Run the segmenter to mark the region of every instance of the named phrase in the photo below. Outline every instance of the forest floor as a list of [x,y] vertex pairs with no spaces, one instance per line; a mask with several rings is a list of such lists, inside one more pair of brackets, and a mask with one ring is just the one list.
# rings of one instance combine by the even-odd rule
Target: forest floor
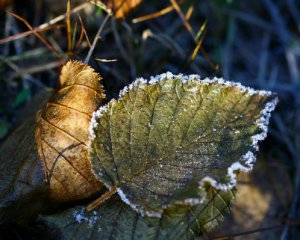
[[[198,1],[188,0],[180,4],[181,11],[177,11],[171,1],[144,1],[128,15],[124,21],[109,18],[100,34],[101,38],[94,47],[89,64],[103,77],[103,83],[109,100],[118,96],[119,91],[138,77],[148,77],[168,71],[173,73],[198,74],[204,77],[219,76],[254,88],[273,91],[278,94],[280,102],[271,120],[268,138],[261,146],[257,164],[251,175],[243,175],[238,186],[238,197],[232,209],[232,213],[218,229],[212,232],[210,238],[215,239],[228,239],[234,237],[238,239],[299,239],[300,235],[300,75],[300,2],[296,0],[263,0],[259,1],[213,0]],[[100,25],[104,22],[106,15],[102,9],[84,1],[72,1],[72,11],[71,22],[72,36],[69,43],[65,19],[66,1],[50,0],[16,0],[6,7],[7,11],[17,14],[20,18],[3,11],[0,12],[0,142],[5,140],[22,119],[22,110],[34,95],[46,87],[56,88],[58,81],[59,70],[67,58],[84,61]],[[16,236],[20,234],[7,226],[1,226],[0,229]],[[38,39],[37,34],[24,34],[32,28],[42,28]],[[43,23],[51,23],[49,27],[44,27]],[[150,15],[149,19],[144,18]]]

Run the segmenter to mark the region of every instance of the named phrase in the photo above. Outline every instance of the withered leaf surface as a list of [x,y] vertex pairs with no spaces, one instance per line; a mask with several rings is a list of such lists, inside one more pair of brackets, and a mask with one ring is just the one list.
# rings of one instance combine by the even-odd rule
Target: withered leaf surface
[[47,181],[50,188],[50,194],[53,199],[64,201],[82,199],[90,196],[96,192],[101,188],[101,184],[97,181],[91,172],[91,167],[88,158],[87,145],[89,134],[89,123],[91,119],[91,115],[99,106],[104,96],[103,89],[99,82],[101,78],[92,68],[80,62],[74,61],[69,61],[62,69],[60,80],[61,87],[54,93],[44,108],[40,112],[37,118],[36,139],[38,147],[38,152],[43,164]]
[[207,197],[205,201],[202,205],[190,206],[178,206],[165,209],[160,219],[142,216],[121,201],[119,198],[115,197],[106,202],[93,212],[85,212],[84,208],[78,207],[50,216],[42,216],[40,219],[51,231],[55,239],[61,239],[65,240],[74,239],[94,240],[98,239],[105,240],[111,239],[128,240],[137,240],[141,239],[145,240],[186,239],[196,239],[206,232],[211,230],[223,220],[224,214],[228,212],[230,201],[234,196],[234,191],[218,191],[210,186],[207,190]]
[[31,116],[28,116],[28,119],[23,121],[20,125],[7,139],[0,147],[0,222],[18,221],[25,220],[38,213],[39,209],[43,207],[41,204],[43,200],[47,198],[48,190],[44,180],[44,173],[37,152],[35,140],[35,128],[36,124],[35,119],[35,114],[48,99],[52,92],[50,89],[45,89],[40,92],[29,104],[25,109],[24,112],[30,108]]
[[[237,83],[227,82],[222,79],[209,79],[201,80],[198,75],[185,76],[168,73],[151,79],[148,83],[145,79],[139,79],[121,92],[119,99],[110,101],[107,105],[102,107],[95,113],[91,122],[91,131],[90,154],[93,170],[99,180],[109,188],[114,187],[122,199],[134,209],[143,214],[159,217],[164,208],[178,204],[197,204],[202,202],[206,195],[203,186],[207,182],[219,190],[226,190],[234,187],[236,183],[236,171],[251,171],[255,158],[254,152],[258,150],[258,142],[266,137],[267,128],[270,112],[274,110],[278,99],[271,92],[259,91],[244,87]],[[199,194],[199,188],[204,194]]]
[[101,1],[106,4],[108,8],[110,8],[113,12],[115,17],[118,18],[123,18],[133,9],[139,5],[142,1],[143,0],[103,0],[105,1]]

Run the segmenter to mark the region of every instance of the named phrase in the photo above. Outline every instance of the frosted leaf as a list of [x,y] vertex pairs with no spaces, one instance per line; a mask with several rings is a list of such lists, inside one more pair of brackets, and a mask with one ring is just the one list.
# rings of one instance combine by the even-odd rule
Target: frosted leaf
[[[250,171],[255,161],[255,152],[258,148],[258,142],[266,137],[270,112],[274,110],[278,99],[271,92],[254,90],[237,83],[229,82],[219,78],[201,80],[198,75],[185,76],[166,73],[153,78],[148,82],[140,78],[122,91],[119,100],[113,100],[95,114],[92,123],[90,141],[90,157],[94,173],[100,173],[96,177],[108,187],[116,187],[123,201],[142,214],[159,217],[165,208],[179,204],[195,204],[201,202],[206,196],[204,188],[207,183],[220,190],[230,190],[236,185],[236,171]],[[203,192],[199,196],[199,189]]]
[[88,214],[86,213],[84,208],[80,208],[82,209],[75,209],[72,213],[73,217],[75,218],[76,222],[81,223],[87,223],[88,228],[90,228],[94,227],[95,223],[97,222],[100,217],[98,215],[96,211],[92,211],[94,212]]
[[78,207],[53,215],[40,217],[39,221],[49,228],[51,233],[56,234],[51,238],[66,240],[72,239],[81,240],[102,240],[117,239],[121,240],[140,239],[159,240],[170,239],[174,240],[187,239],[195,239],[205,232],[209,231],[220,223],[224,218],[224,214],[228,212],[230,201],[234,196],[234,191],[221,192],[217,191],[211,187],[207,189],[207,198],[203,204],[199,205],[195,199],[186,199],[186,205],[178,206],[174,206],[164,210],[161,218],[151,218],[147,216],[142,216],[133,210],[116,196],[106,202],[93,212],[85,212],[82,207]]

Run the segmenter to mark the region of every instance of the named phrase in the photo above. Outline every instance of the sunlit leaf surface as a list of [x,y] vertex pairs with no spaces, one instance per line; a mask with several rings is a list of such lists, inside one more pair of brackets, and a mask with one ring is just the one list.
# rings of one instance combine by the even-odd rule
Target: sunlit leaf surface
[[104,97],[103,89],[99,82],[101,78],[94,70],[87,65],[76,61],[69,61],[62,69],[60,80],[60,87],[51,97],[44,108],[39,113],[37,119],[36,138],[39,156],[42,161],[45,173],[47,183],[49,184],[51,198],[58,200],[75,200],[88,197],[100,189],[101,185],[95,178],[91,172],[90,162],[88,160],[87,144],[89,136],[89,124],[92,114],[100,105]]
[[271,92],[258,91],[219,79],[211,79],[200,80],[199,76],[193,75],[186,77],[181,75],[177,76],[167,73],[147,81],[140,79],[121,92],[119,100],[113,100],[96,112],[92,120],[90,132],[91,138],[90,142],[92,167],[97,178],[108,187],[116,187],[119,194],[123,201],[142,214],[159,217],[163,209],[171,205],[182,204],[200,204],[206,196],[203,186],[206,181],[217,189],[224,190],[233,188],[236,184],[236,170],[251,171],[255,158],[254,153],[258,148],[257,143],[266,137],[267,126],[270,115],[276,104],[277,99]]

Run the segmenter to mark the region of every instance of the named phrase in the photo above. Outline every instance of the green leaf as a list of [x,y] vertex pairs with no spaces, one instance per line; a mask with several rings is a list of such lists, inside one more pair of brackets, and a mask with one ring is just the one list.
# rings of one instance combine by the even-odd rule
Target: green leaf
[[121,92],[119,100],[113,100],[93,114],[90,129],[90,154],[93,171],[97,178],[109,188],[115,187],[123,201],[142,214],[159,217],[164,208],[178,204],[200,204],[206,196],[203,186],[206,181],[217,189],[223,190],[232,189],[236,184],[236,172],[240,170],[245,171],[251,171],[255,158],[254,153],[258,148],[257,143],[266,137],[268,120],[277,102],[277,98],[271,92],[259,91],[244,87],[237,83],[227,82],[222,79],[209,79],[201,80],[198,75],[184,76],[167,73],[147,81],[140,79]]
[[165,209],[161,219],[142,216],[125,204],[116,196],[106,202],[93,212],[85,212],[84,207],[78,207],[70,209],[58,214],[47,216],[41,216],[39,219],[52,234],[53,239],[61,239],[63,240],[74,239],[94,240],[99,239],[103,240],[110,239],[129,240],[139,239],[148,240],[152,239],[161,240],[170,239],[174,240],[179,239],[195,239],[220,223],[224,219],[223,214],[229,211],[230,200],[234,197],[234,191],[217,191],[211,187],[207,189],[207,199],[202,205],[192,206],[178,206]]

